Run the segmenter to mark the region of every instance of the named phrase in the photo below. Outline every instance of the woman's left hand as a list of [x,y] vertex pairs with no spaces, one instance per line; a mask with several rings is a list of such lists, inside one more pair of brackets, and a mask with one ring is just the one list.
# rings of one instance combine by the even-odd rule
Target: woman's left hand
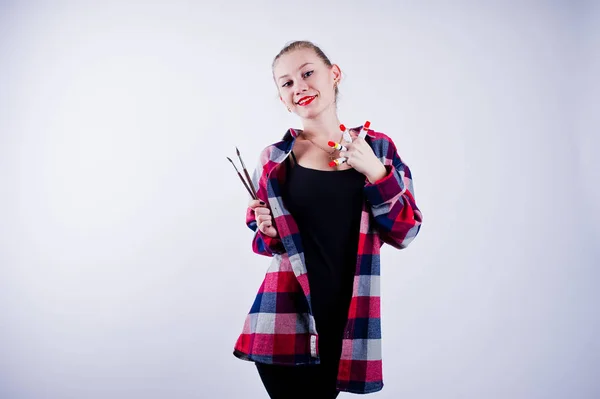
[[366,176],[370,183],[374,183],[387,175],[387,170],[383,164],[375,155],[369,144],[362,138],[355,136],[352,143],[344,143],[344,145],[347,149],[347,151],[340,151],[339,156],[347,158],[346,163],[353,168]]

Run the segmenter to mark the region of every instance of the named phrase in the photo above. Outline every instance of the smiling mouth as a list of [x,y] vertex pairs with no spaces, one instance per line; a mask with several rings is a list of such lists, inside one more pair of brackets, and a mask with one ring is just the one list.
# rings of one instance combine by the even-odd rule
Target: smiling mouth
[[314,96],[309,96],[301,98],[297,103],[297,105],[304,106],[305,106],[311,103],[316,97],[316,95]]

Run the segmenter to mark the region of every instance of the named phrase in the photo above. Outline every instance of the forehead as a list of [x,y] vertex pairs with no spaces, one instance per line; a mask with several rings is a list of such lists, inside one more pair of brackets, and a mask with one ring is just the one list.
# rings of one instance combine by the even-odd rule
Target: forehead
[[285,75],[291,75],[298,71],[301,67],[303,65],[307,63],[311,63],[316,65],[323,64],[319,57],[315,54],[314,50],[305,48],[292,51],[281,56],[279,58],[276,62],[274,68],[274,75],[277,79]]

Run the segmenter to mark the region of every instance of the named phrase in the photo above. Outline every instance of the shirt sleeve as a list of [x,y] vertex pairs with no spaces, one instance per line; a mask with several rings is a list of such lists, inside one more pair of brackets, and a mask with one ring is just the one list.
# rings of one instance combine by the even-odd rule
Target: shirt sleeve
[[399,249],[406,248],[418,234],[422,221],[422,215],[415,202],[411,171],[402,161],[391,138],[388,142],[388,157],[384,163],[387,174],[381,179],[373,183],[368,182],[365,186],[365,195],[370,206],[375,223],[382,241]]
[[258,225],[255,218],[254,211],[248,207],[246,217],[246,223],[249,228],[255,232],[255,234],[252,240],[252,249],[255,253],[266,256],[273,256],[277,254],[285,253],[285,249],[279,236],[275,237],[270,237],[264,234],[258,229]]
[[[258,254],[271,257],[277,254],[285,253],[285,248],[280,237],[270,237],[261,232],[258,227],[254,212],[249,206],[246,212],[246,225],[255,233],[252,240],[252,251]],[[264,172],[264,166],[268,161],[270,155],[267,147],[261,154],[258,164],[253,173],[252,178],[252,183],[256,189],[258,198],[267,204],[269,204],[267,190],[267,177]],[[277,228],[274,220],[274,227]]]

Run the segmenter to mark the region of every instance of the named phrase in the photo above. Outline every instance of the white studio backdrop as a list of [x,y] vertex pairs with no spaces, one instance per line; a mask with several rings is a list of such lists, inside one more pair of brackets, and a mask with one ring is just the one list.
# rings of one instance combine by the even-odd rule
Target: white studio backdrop
[[599,261],[598,121],[597,117],[600,8],[591,2],[541,1],[424,3],[347,1],[337,4],[310,2],[128,2],[0,2],[0,399],[267,398],[253,365],[232,357],[233,345],[271,259],[251,253],[252,233],[244,224],[247,195],[227,159],[239,148],[248,167],[254,168],[260,151],[300,122],[279,103],[270,68],[273,57],[289,40],[308,39],[318,44],[343,71],[339,107],[341,122],[352,127],[370,119],[373,128],[392,137],[413,173],[417,202],[425,216],[420,236],[404,251],[385,247],[382,254],[382,311],[385,388],[372,398],[590,399],[600,397],[597,373],[600,366]]

